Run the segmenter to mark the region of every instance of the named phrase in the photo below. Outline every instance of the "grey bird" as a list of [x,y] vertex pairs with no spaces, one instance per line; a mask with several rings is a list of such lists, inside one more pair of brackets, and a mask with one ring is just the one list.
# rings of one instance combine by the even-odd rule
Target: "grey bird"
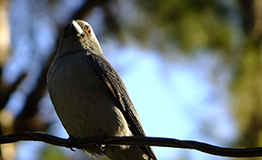
[[[70,137],[79,138],[90,138],[99,137],[99,135],[110,136],[146,136],[138,115],[132,103],[126,88],[121,78],[105,57],[98,41],[90,24],[82,20],[74,20],[64,27],[63,35],[61,39],[57,54],[49,70],[47,77],[48,88],[51,100],[59,118]],[[105,155],[113,160],[144,160],[148,159],[153,160],[157,159],[151,148],[147,146],[115,145],[107,145],[103,148],[96,146],[85,147],[83,150],[94,156]]]

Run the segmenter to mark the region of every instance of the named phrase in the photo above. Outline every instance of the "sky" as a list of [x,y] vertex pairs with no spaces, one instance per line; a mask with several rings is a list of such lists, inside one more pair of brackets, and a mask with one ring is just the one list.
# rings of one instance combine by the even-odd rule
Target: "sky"
[[[230,108],[230,95],[226,89],[230,80],[230,73],[224,68],[219,68],[221,65],[221,60],[209,51],[201,51],[193,57],[186,57],[178,51],[175,50],[172,54],[161,54],[159,50],[145,49],[134,41],[130,41],[125,45],[120,45],[116,42],[109,40],[101,41],[101,45],[106,57],[122,78],[139,115],[145,130],[148,136],[174,138],[182,140],[194,140],[227,147],[237,138],[237,129]],[[12,33],[13,56],[5,70],[5,76],[8,81],[12,81],[22,69],[26,69],[30,71],[31,79],[37,76],[37,69],[40,65],[49,56],[45,54],[54,47],[54,39],[57,35],[56,30],[53,26],[49,18],[42,15],[36,18],[37,20],[33,22],[20,16],[29,14],[28,8],[23,5],[22,1],[14,1],[12,6],[10,19],[11,23]],[[192,160],[206,160],[210,159],[221,160],[226,158],[210,155],[196,151],[171,148],[153,147],[154,150],[159,160],[174,159],[183,157]],[[39,106],[51,106],[50,108],[39,111],[50,116],[52,120],[56,122],[51,127],[49,133],[66,138],[67,134],[59,122],[52,107],[48,94],[46,94]],[[42,143],[36,143],[22,142],[17,145],[18,151],[17,160],[34,159],[43,147]],[[23,103],[23,98],[22,94],[29,92],[28,88],[24,87],[20,91],[12,95],[14,100],[9,102],[8,108],[15,116],[19,111],[19,105]],[[100,15],[99,10],[95,10],[93,14],[88,19],[94,30],[98,31],[104,27],[99,26]],[[38,37],[33,37],[40,51],[30,55],[35,50],[30,50],[30,47],[26,45],[29,40],[31,35],[27,35],[32,28]],[[22,32],[15,26],[32,24],[33,27]],[[60,13],[53,14],[60,19],[67,10],[61,8]],[[40,56],[35,63],[28,65],[31,59]],[[215,76],[213,76],[215,70],[220,73]],[[32,80],[29,80],[23,83],[31,84]],[[64,149],[67,153],[72,151],[68,149]],[[14,35],[21,37],[16,39]],[[24,58],[20,58],[22,54]]]
[[[165,59],[156,51],[144,49],[136,45],[131,45],[121,49],[117,55],[110,54],[108,57],[109,60],[116,69],[121,67],[124,71],[119,73],[125,83],[129,92],[131,98],[136,108],[146,132],[148,136],[176,138],[183,140],[195,140],[225,146],[233,142],[236,136],[236,127],[233,118],[229,111],[229,95],[226,90],[226,87],[229,79],[227,73],[222,74],[217,80],[219,84],[216,86],[209,81],[208,76],[217,65],[213,57],[208,57],[209,54],[201,53],[193,59],[182,57],[177,54],[177,60],[171,61]],[[153,148],[160,159],[169,159],[172,157],[181,156],[181,149]],[[182,151],[189,153],[191,159],[210,159],[209,155],[193,151]],[[218,157],[212,157],[212,159],[222,159]],[[104,49],[107,50],[107,44]]]

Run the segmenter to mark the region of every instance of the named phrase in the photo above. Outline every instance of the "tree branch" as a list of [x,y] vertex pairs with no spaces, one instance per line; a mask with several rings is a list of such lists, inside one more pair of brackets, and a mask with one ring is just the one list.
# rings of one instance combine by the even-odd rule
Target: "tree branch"
[[[243,147],[239,148],[226,148],[212,145],[205,143],[194,141],[165,138],[145,137],[140,137],[134,136],[136,137],[105,137],[101,143],[109,145],[111,144],[126,145],[145,145],[149,146],[168,147],[187,149],[194,149],[206,153],[219,156],[232,157],[253,157],[262,156],[262,147],[246,148]],[[70,139],[71,142],[69,144],[69,140],[61,138],[47,134],[38,132],[18,132],[10,134],[4,136],[0,136],[0,144],[10,143],[20,141],[41,141],[50,144],[62,147],[75,148],[82,148],[91,145],[97,145],[97,138],[79,139]]]

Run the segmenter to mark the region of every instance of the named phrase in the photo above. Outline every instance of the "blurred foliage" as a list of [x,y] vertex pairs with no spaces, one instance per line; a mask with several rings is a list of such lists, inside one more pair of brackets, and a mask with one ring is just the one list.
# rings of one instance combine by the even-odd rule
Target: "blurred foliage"
[[[235,7],[221,1],[213,1],[199,0],[195,1],[189,0],[182,1],[176,0],[164,0],[166,1],[156,0],[152,1],[148,0],[143,1],[137,0],[136,2],[148,17],[147,22],[152,21],[149,26],[145,25],[146,28],[151,27],[156,30],[160,29],[164,31],[162,34],[165,36],[164,41],[157,41],[157,43],[161,43],[162,46],[168,43],[174,43],[181,49],[186,53],[194,53],[199,49],[208,48],[212,49],[216,49],[228,52],[232,50],[233,46],[233,42],[234,38],[232,34],[235,26],[232,26],[230,22],[230,14]],[[157,38],[157,36],[153,38]]]
[[[137,0],[136,2],[149,18],[152,29],[162,28],[164,32],[165,40],[160,42],[165,44],[177,42],[175,44],[186,53],[193,54],[202,49],[209,49],[211,53],[221,54],[229,65],[227,69],[231,69],[233,75],[231,85],[231,89],[234,98],[232,99],[234,112],[238,120],[241,131],[240,139],[244,139],[239,144],[246,146],[256,146],[261,145],[262,115],[262,74],[261,41],[262,25],[261,21],[262,13],[262,2],[258,0],[252,0],[248,1],[242,0],[235,1],[201,0],[196,1],[190,0],[181,1],[177,0],[145,0],[141,1]],[[213,52],[217,50],[220,52]]]
[[43,154],[39,157],[40,159],[41,160],[69,160],[71,159],[66,156],[68,155],[65,155],[65,153],[61,151],[59,147],[53,146],[49,146],[47,147],[46,147],[43,149],[41,154]]
[[[9,64],[14,58],[15,52],[24,52],[15,48],[20,39],[19,35],[13,35],[11,47],[10,45],[10,29],[20,29],[19,33],[25,33],[29,35],[27,40],[33,43],[27,51],[36,51],[29,57],[34,57],[35,53],[42,46],[36,42],[37,40],[34,26],[38,26],[39,19],[43,20],[48,19],[53,28],[56,28],[56,35],[61,34],[62,26],[72,19],[85,19],[99,9],[102,17],[98,23],[102,24],[103,34],[123,42],[131,37],[146,47],[150,47],[164,51],[168,48],[169,52],[162,52],[160,53],[170,53],[170,48],[166,46],[171,46],[171,50],[180,49],[184,55],[193,55],[202,50],[208,50],[210,54],[220,54],[226,65],[220,67],[229,70],[232,74],[231,84],[229,88],[232,94],[232,110],[235,114],[236,119],[239,125],[239,141],[234,145],[239,146],[262,146],[262,101],[262,66],[261,62],[262,12],[262,0],[235,0],[231,1],[221,0],[145,0],[123,1],[95,0],[83,1],[76,9],[72,9],[65,1],[58,1],[50,0],[34,2],[29,0],[21,2],[27,6],[30,10],[30,14],[26,15],[14,13],[19,19],[26,18],[21,16],[27,16],[29,20],[30,24],[14,24],[18,19],[8,19],[9,10],[17,1],[11,2],[7,0],[2,0],[0,3],[0,31],[1,35],[0,44],[0,108],[4,109],[16,91],[24,94],[24,104],[19,104],[22,106],[17,115],[14,115],[14,120],[10,128],[15,131],[23,130],[36,131],[47,131],[51,125],[49,121],[44,121],[42,116],[39,112],[39,103],[46,93],[46,74],[50,64],[55,54],[59,39],[57,35],[53,48],[49,49],[49,57],[43,62],[39,60],[40,68],[37,72],[40,75],[32,82],[26,78],[30,77],[31,73],[27,70],[20,71],[13,82],[6,82],[3,73],[5,66]],[[53,149],[43,151],[45,159],[52,159],[53,156],[59,159],[66,159],[63,154]],[[28,82],[26,87],[31,89],[27,95],[21,86],[26,85],[22,82]],[[1,133],[6,134],[5,130],[1,124]],[[13,21],[14,25],[19,27],[10,26],[9,21]],[[32,58],[30,64],[37,59]],[[51,158],[47,158],[50,154]]]

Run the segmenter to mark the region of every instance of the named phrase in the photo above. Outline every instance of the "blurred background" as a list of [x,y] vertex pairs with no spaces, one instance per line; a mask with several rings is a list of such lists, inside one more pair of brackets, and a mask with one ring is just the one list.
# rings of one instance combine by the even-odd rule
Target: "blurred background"
[[[225,147],[255,147],[262,146],[262,25],[262,0],[256,0],[123,0],[22,0],[0,0],[0,131],[2,135],[19,131],[41,131],[64,138],[68,137],[57,117],[50,101],[46,86],[46,74],[56,52],[62,32],[63,26],[73,19],[84,19],[91,24],[99,40],[105,55],[118,72],[125,83],[148,136],[176,138],[183,140],[195,140]],[[59,159],[70,160],[82,160],[89,158],[80,151],[73,152],[69,149],[53,146],[38,142],[20,142],[12,144],[1,145],[0,160],[55,160]],[[222,160],[235,159],[209,155],[193,150],[153,147],[159,160]],[[255,160],[261,158],[249,158]]]

